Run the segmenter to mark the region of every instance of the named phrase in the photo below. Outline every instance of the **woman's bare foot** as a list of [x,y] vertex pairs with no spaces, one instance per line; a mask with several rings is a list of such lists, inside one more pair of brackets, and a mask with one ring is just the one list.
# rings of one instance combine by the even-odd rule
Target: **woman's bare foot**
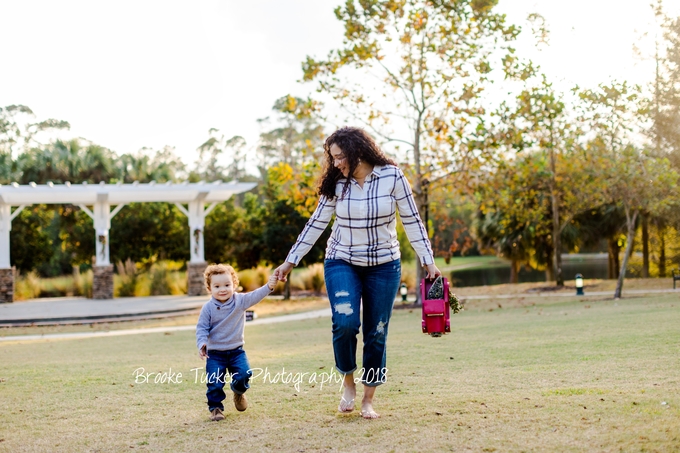
[[372,405],[370,404],[363,404],[362,402],[362,408],[360,413],[363,418],[366,419],[375,419],[380,418],[380,415],[374,411]]
[[355,408],[356,386],[354,382],[353,375],[345,375],[344,381],[343,385],[344,389],[339,406],[338,407],[338,411],[342,413],[347,413],[352,412]]
[[376,419],[381,416],[374,410],[372,405],[373,399],[376,389],[376,387],[372,387],[364,385],[364,392],[362,400],[362,405],[360,415],[365,419]]

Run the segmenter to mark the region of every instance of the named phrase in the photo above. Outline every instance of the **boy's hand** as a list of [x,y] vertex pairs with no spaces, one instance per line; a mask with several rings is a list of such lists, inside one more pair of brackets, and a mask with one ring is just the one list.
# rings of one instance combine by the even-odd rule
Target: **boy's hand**
[[199,357],[202,359],[210,358],[209,357],[207,353],[207,346],[205,345],[203,345],[199,351]]
[[274,290],[274,289],[278,282],[278,279],[276,275],[275,274],[271,274],[267,284],[270,290]]

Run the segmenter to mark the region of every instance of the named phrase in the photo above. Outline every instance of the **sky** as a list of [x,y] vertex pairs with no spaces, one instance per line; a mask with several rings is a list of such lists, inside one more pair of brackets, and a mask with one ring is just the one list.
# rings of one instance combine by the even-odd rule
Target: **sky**
[[[241,134],[253,149],[261,130],[257,120],[269,116],[275,99],[288,94],[304,96],[313,92],[314,85],[301,83],[301,62],[308,56],[322,57],[341,45],[343,29],[333,12],[340,0],[196,0],[192,1],[152,0],[91,1],[87,0],[0,0],[0,42],[3,46],[0,67],[0,106],[23,104],[31,108],[39,120],[54,118],[70,121],[69,137],[83,137],[120,153],[133,153],[144,147],[158,149],[171,145],[187,164],[194,161],[197,147],[207,139],[209,128],[217,128],[228,137]],[[567,89],[576,83],[587,88],[614,79],[644,84],[652,74],[651,61],[634,56],[633,45],[637,43],[649,54],[651,41],[643,33],[653,31],[650,0],[572,0],[564,3],[551,0],[499,0],[499,10],[528,32],[527,15],[536,11],[545,17],[550,33],[550,46],[537,49],[529,32],[517,44],[520,54],[534,60],[559,85]],[[680,0],[665,1],[666,9],[672,16],[680,16]]]

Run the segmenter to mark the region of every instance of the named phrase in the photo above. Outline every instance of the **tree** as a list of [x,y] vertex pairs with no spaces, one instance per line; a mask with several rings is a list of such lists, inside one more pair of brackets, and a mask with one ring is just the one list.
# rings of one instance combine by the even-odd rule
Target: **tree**
[[656,157],[634,145],[635,119],[640,113],[639,98],[639,87],[629,87],[627,82],[602,84],[596,89],[580,91],[579,95],[583,101],[584,112],[582,118],[588,124],[591,137],[590,148],[600,163],[597,167],[604,169],[602,179],[607,183],[601,188],[608,201],[623,207],[626,219],[626,247],[614,297],[620,298],[628,260],[632,250],[639,214],[661,215],[667,210],[671,202],[671,195],[677,183],[677,174],[671,167],[668,159]]
[[[620,239],[622,234],[625,234],[625,215],[620,205],[610,202],[598,206],[594,206],[581,212],[574,217],[574,221],[577,229],[576,235],[577,239],[575,242],[578,247],[585,248],[597,246],[602,240],[606,240],[608,253],[608,273],[607,278],[612,279],[618,279],[620,268],[620,262],[619,257],[621,247],[625,244]],[[603,173],[599,176],[604,178]]]
[[649,121],[649,126],[645,131],[652,142],[654,152],[659,156],[667,156],[676,169],[680,169],[680,17],[673,19],[664,13],[662,1],[658,0],[652,5],[663,39],[655,38],[654,45],[654,54],[655,72],[653,80],[649,87],[649,94],[643,101],[644,110]]
[[16,267],[20,272],[28,272],[37,268],[43,263],[48,262],[53,254],[53,236],[48,230],[52,219],[51,215],[52,211],[44,209],[44,205],[32,205],[22,210],[14,220],[10,234],[11,252],[11,265]]
[[[434,191],[478,169],[488,156],[479,145],[485,130],[480,96],[493,68],[492,62],[497,58],[506,70],[516,69],[515,50],[506,45],[518,35],[520,29],[505,24],[505,16],[492,11],[497,1],[465,0],[443,1],[419,0],[347,0],[344,5],[335,9],[336,17],[344,24],[345,36],[342,48],[332,51],[326,59],[307,58],[303,65],[304,81],[317,81],[318,91],[329,94],[351,118],[366,127],[383,142],[395,144],[395,152],[401,152],[399,146],[406,146],[410,164],[407,173],[411,180],[416,203],[422,218],[426,217],[426,179],[430,184],[430,190]],[[410,137],[395,134],[388,129],[390,124],[401,130],[410,130]],[[422,268],[417,265],[417,279],[422,277]]]
[[[472,220],[478,208],[472,196],[464,196],[456,200],[447,193],[440,192],[430,199],[430,206],[432,230],[432,245],[435,256],[443,256],[448,265],[452,256],[479,255],[479,251],[476,244],[471,227]],[[402,251],[402,260],[404,255]]]
[[[655,14],[659,33],[655,36],[653,60],[655,64],[655,69],[653,81],[648,87],[647,95],[642,99],[643,111],[648,121],[647,126],[644,131],[651,141],[651,147],[655,155],[659,157],[668,157],[675,170],[680,170],[680,50],[680,18],[672,19],[664,12],[662,0],[658,0],[652,6]],[[648,213],[643,213],[642,225],[643,231],[642,237],[643,249],[643,276],[649,276],[649,250],[648,241],[649,235],[648,226],[649,220],[656,226],[659,237],[664,238],[663,231],[668,223],[668,219],[661,219],[649,218]],[[665,263],[659,262],[660,269],[665,276]],[[661,249],[659,255],[660,259],[665,259],[665,250]],[[674,223],[680,223],[680,219],[675,216]],[[660,246],[665,248],[665,243],[661,240]],[[680,205],[671,212],[678,212]]]
[[[262,239],[265,246],[261,257],[264,261],[275,265],[284,261],[292,245],[295,241],[314,211],[317,203],[316,184],[321,168],[315,160],[303,165],[296,171],[289,165],[282,163],[270,168],[266,182],[261,188],[260,192],[264,198],[264,214],[262,230]],[[330,227],[321,235],[314,246],[299,264],[307,265],[322,261],[325,253],[325,246],[330,234]],[[288,279],[285,286],[284,298],[288,299],[290,295],[290,283]]]
[[260,133],[260,143],[258,149],[260,157],[259,169],[263,176],[269,167],[278,163],[284,163],[296,169],[301,168],[302,165],[318,160],[323,153],[322,148],[324,137],[324,132],[318,112],[321,106],[317,101],[286,95],[276,100],[272,109],[275,114],[274,118],[267,117],[257,120],[262,127],[274,122],[274,128]]
[[22,105],[9,105],[4,108],[0,107],[0,183],[5,184],[16,180],[18,168],[15,157],[25,150],[40,143],[37,139],[41,133],[70,128],[69,123],[63,120],[49,119],[36,122],[34,113],[29,107]]
[[67,141],[58,140],[48,145],[30,148],[19,156],[17,160],[21,173],[19,181],[23,185],[32,182],[39,184],[44,184],[48,182],[59,183],[71,182],[76,183],[86,182],[90,183],[109,182],[119,177],[120,173],[118,166],[117,157],[113,151],[98,145],[77,139]]
[[142,183],[147,183],[153,181],[161,183],[171,181],[176,183],[185,172],[185,166],[178,156],[177,156],[173,147],[166,146],[163,149],[155,151],[148,148],[143,148],[134,154],[123,154],[118,161],[120,173],[116,178],[125,183],[132,183],[136,181]]
[[[196,180],[214,181],[227,179],[232,180],[241,179],[245,174],[244,166],[245,164],[245,152],[246,142],[244,138],[240,136],[234,136],[228,139],[218,129],[212,128],[209,131],[210,137],[201,145],[197,148],[199,155],[191,175],[189,179]],[[226,160],[221,156],[226,156],[230,154],[231,156],[230,160]]]
[[[561,255],[563,250],[562,237],[573,222],[575,216],[585,209],[602,203],[594,163],[578,142],[580,131],[574,124],[573,118],[561,96],[543,74],[538,84],[529,84],[518,94],[513,103],[503,102],[495,114],[499,119],[493,139],[508,159],[513,159],[512,153],[533,154],[531,158],[517,160],[517,165],[525,165],[533,160],[542,159],[541,171],[527,176],[531,178],[542,176],[545,180],[542,185],[549,195],[550,205],[549,212],[539,212],[539,216],[544,215],[551,220],[551,231],[547,236],[550,245],[546,252],[547,274],[550,280],[556,281],[557,286],[564,286],[564,277],[562,273]],[[530,194],[516,193],[517,200],[524,200]],[[546,238],[537,235],[541,242]],[[538,261],[543,262],[542,256]]]
[[616,299],[621,297],[625,273],[632,250],[638,216],[642,212],[648,212],[654,215],[662,215],[669,207],[678,182],[678,175],[672,168],[667,158],[660,159],[647,156],[632,146],[627,146],[619,154],[610,167],[612,171],[608,181],[608,190],[612,199],[618,201],[623,207],[626,217],[626,227],[627,231],[626,246],[614,296]]
[[550,267],[551,233],[551,200],[548,182],[550,171],[545,160],[540,152],[520,154],[516,159],[500,163],[494,172],[489,174],[478,186],[477,193],[479,212],[476,224],[477,237],[483,247],[495,249],[497,254],[512,261],[510,283],[517,283],[519,268],[523,263],[536,268]]

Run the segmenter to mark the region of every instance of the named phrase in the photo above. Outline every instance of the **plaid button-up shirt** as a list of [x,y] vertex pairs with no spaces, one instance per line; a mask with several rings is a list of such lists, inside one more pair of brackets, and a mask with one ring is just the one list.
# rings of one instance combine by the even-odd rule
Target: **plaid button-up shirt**
[[340,259],[356,265],[367,266],[383,264],[401,258],[396,229],[396,214],[398,210],[408,238],[423,265],[433,264],[434,260],[430,242],[428,238],[414,201],[411,186],[401,170],[396,165],[374,166],[373,171],[366,177],[363,188],[352,178],[347,195],[341,197],[345,178],[339,179],[336,188],[336,196],[331,199],[322,195],[314,212],[287,256],[286,261],[297,265],[313,246],[335,213],[335,221],[332,226],[332,232],[327,244],[326,259]]

